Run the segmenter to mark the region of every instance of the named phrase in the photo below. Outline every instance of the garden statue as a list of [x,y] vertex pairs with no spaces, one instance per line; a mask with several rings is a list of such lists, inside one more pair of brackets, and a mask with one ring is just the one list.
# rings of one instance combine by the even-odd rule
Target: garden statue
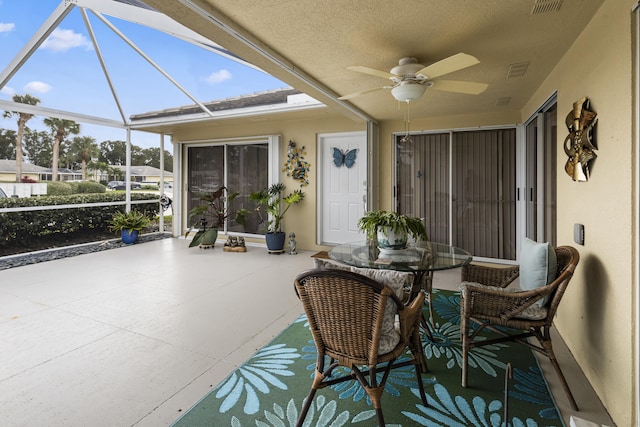
[[289,243],[288,241],[289,253],[291,255],[295,255],[297,254],[296,247],[295,233],[291,232],[289,235]]

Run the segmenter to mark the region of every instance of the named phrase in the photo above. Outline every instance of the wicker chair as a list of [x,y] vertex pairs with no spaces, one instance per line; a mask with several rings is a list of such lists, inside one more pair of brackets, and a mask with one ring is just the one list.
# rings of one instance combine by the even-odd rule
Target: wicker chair
[[[553,352],[550,331],[555,313],[579,260],[579,253],[575,248],[568,246],[560,246],[555,249],[558,266],[556,279],[551,283],[538,289],[525,291],[505,289],[519,274],[519,267],[498,268],[470,265],[463,267],[461,293],[461,332],[463,352],[462,371],[462,386],[467,387],[467,376],[468,354],[472,348],[505,341],[515,341],[524,344],[549,358],[570,402],[574,410],[579,410]],[[505,336],[489,340],[475,340],[479,333],[486,328]],[[541,310],[532,307],[540,298],[546,296],[550,298]],[[526,338],[534,336],[538,341],[539,345],[530,342]],[[507,333],[504,329],[495,327],[505,327],[514,329],[513,333]],[[471,327],[472,322],[477,326],[474,331]]]
[[[317,362],[311,389],[298,419],[297,426],[302,426],[317,390],[342,382],[355,379],[361,384],[371,400],[376,411],[379,425],[384,426],[381,398],[390,369],[414,364],[422,404],[427,405],[421,374],[427,367],[420,342],[419,327],[424,296],[421,292],[409,305],[404,306],[389,287],[354,272],[337,270],[315,269],[303,273],[295,279],[295,288],[304,308],[317,349]],[[392,315],[396,310],[399,318],[399,341],[391,351],[378,354],[387,303],[395,305]],[[332,372],[338,365],[350,369],[350,374],[331,378]],[[397,362],[397,358],[408,348],[413,356],[408,360]],[[328,368],[325,368],[325,357],[329,358]],[[378,378],[377,372],[383,372],[382,378]],[[358,366],[369,368],[362,371]]]

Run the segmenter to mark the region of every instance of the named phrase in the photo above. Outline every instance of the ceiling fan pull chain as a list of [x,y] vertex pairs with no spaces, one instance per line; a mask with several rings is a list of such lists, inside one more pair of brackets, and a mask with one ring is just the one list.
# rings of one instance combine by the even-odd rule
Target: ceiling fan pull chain
[[413,140],[410,136],[410,100],[406,100],[407,105],[407,109],[405,125],[405,135],[400,141],[400,142],[405,143],[409,143],[413,142]]

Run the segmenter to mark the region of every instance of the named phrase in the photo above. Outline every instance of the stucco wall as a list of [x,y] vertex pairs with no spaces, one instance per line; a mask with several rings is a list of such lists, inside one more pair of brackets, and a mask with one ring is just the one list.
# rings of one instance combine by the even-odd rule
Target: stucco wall
[[[286,148],[289,140],[294,140],[298,146],[305,146],[306,152],[305,159],[312,164],[309,173],[309,185],[302,188],[305,193],[305,200],[298,205],[292,206],[286,215],[283,224],[283,228],[286,233],[295,232],[298,248],[310,250],[322,250],[327,248],[316,244],[317,217],[316,212],[316,191],[318,179],[317,160],[317,134],[338,132],[363,131],[365,127],[364,122],[358,122],[330,113],[323,113],[316,118],[305,120],[256,122],[246,121],[241,127],[235,126],[220,126],[190,130],[176,133],[173,138],[174,142],[194,140],[211,139],[265,135],[281,135],[281,153],[285,153],[280,162],[281,167],[286,158]],[[281,180],[287,187],[288,192],[301,187],[297,182],[281,172]]]
[[[572,244],[580,250],[581,260],[559,310],[556,325],[568,346],[617,425],[626,426],[635,424],[633,378],[634,301],[633,276],[634,266],[632,217],[634,203],[632,189],[633,152],[632,109],[632,57],[631,8],[633,1],[607,0],[568,52],[557,65],[523,111],[523,116],[530,115],[554,90],[558,90],[558,141],[563,141],[568,133],[563,123],[574,102],[585,96],[590,98],[592,107],[598,114],[596,137],[598,155],[589,182],[573,182],[563,170],[566,156],[560,143],[558,147],[558,244]],[[585,224],[585,246],[573,244],[573,227],[575,223]]]

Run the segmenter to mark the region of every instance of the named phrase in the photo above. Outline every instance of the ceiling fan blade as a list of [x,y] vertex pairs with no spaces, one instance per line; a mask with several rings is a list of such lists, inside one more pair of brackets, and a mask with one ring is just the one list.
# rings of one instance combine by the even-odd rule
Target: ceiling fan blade
[[392,87],[394,86],[381,86],[383,87],[378,87],[350,94],[340,97],[337,99],[344,100],[351,99],[351,98],[365,94],[383,89],[387,89]]
[[426,76],[430,79],[475,65],[479,63],[479,60],[473,56],[463,53],[459,53],[427,66],[416,73],[416,75],[421,75]]
[[435,80],[431,83],[433,83],[432,89],[440,90],[444,91],[461,93],[466,94],[472,94],[476,95],[481,93],[485,91],[489,84],[482,83],[461,81],[449,80]]
[[382,71],[367,67],[363,66],[348,66],[347,69],[358,72],[388,79],[393,79],[399,77],[395,75],[388,72]]

